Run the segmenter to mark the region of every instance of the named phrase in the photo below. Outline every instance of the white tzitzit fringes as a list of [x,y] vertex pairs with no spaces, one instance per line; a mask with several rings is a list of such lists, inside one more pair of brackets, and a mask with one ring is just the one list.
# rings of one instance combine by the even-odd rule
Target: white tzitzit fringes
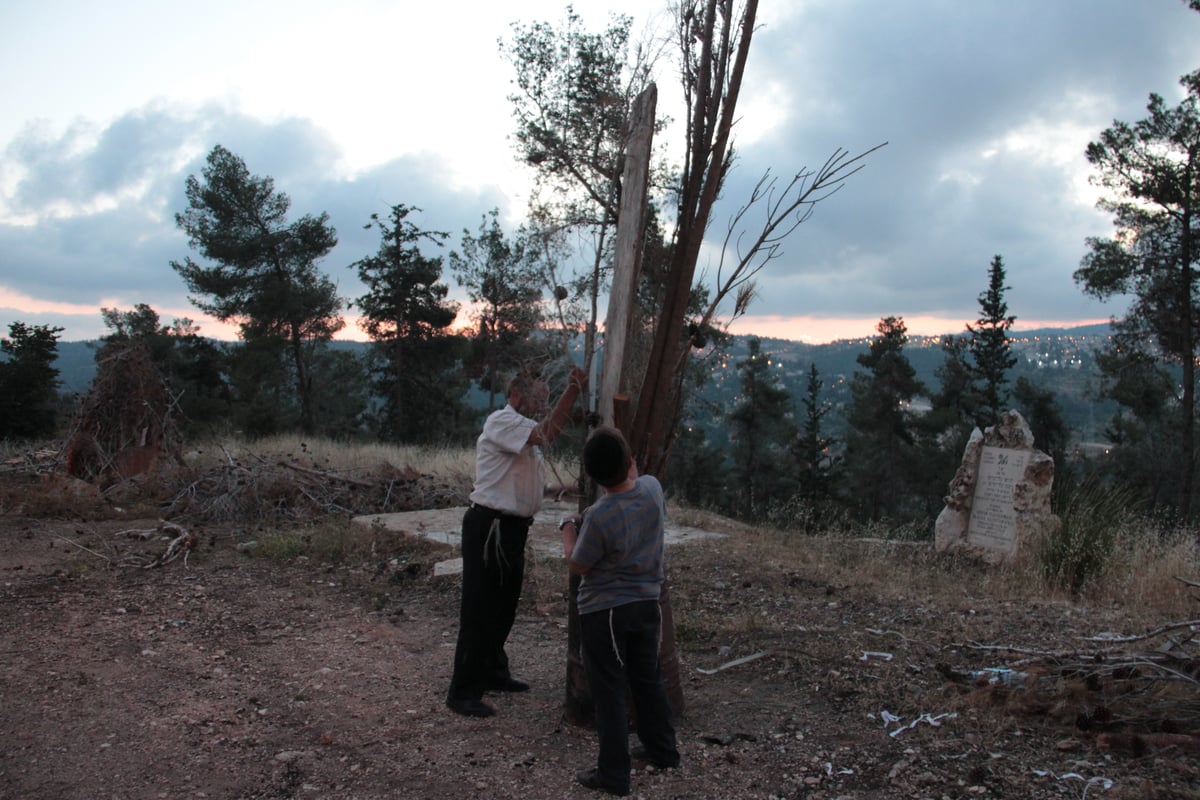
[[658,617],[656,648],[656,661],[661,652],[663,639],[663,622],[661,600],[656,603],[656,610]]
[[616,659],[621,668],[625,666],[620,654],[615,635],[613,623],[613,618],[614,610],[610,608],[609,611],[609,620],[610,638]]
[[[501,534],[500,517],[495,517],[492,521],[485,541],[484,548],[483,561],[486,569],[489,559],[488,551],[490,547],[495,551],[496,559],[501,568],[507,567],[507,560],[501,546]],[[503,570],[501,573],[501,582],[503,579]]]

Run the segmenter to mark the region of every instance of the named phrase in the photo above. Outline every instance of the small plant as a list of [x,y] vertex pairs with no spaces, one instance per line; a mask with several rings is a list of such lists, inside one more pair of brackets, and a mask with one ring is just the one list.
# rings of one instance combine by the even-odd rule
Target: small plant
[[272,531],[261,537],[257,555],[268,559],[283,560],[304,556],[322,563],[339,563],[353,558],[364,557],[368,554],[373,536],[370,530],[352,525],[349,520],[330,517],[307,527]]
[[1102,577],[1109,569],[1117,552],[1123,531],[1137,514],[1139,499],[1135,491],[1106,485],[1097,478],[1090,477],[1078,484],[1064,484],[1058,493],[1056,505],[1061,527],[1047,538],[1040,549],[1039,558],[1043,579],[1051,586],[1068,590],[1077,596],[1086,586]]
[[309,555],[309,542],[304,534],[299,531],[274,531],[261,537],[258,548],[254,551],[257,556],[272,560],[285,560]]

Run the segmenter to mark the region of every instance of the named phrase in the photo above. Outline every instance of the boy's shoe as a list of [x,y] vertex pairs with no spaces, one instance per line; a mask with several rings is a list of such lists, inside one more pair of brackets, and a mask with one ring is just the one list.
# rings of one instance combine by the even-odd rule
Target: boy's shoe
[[630,755],[634,759],[647,762],[656,767],[662,769],[672,769],[679,767],[680,759],[678,753],[674,754],[674,759],[663,759],[652,757],[643,745],[637,745],[631,749]]
[[461,715],[476,717],[488,717],[492,716],[496,713],[494,708],[481,700],[472,698],[448,698],[446,702],[447,706],[452,710]]
[[630,793],[628,788],[619,788],[606,784],[598,779],[595,768],[578,772],[576,775],[577,782],[583,786],[590,789],[602,791],[615,796],[626,796]]

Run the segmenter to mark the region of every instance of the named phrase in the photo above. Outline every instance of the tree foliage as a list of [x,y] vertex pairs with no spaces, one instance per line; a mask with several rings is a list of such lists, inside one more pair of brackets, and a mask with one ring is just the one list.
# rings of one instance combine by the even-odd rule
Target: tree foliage
[[1005,285],[1005,274],[1002,257],[996,254],[989,266],[988,288],[978,296],[980,315],[975,326],[968,325],[970,347],[977,384],[978,405],[975,409],[975,423],[981,430],[998,423],[1008,401],[1008,373],[1018,360],[1012,353],[1009,333],[1017,317],[1009,314],[1004,294],[1010,287]]
[[[534,170],[535,184],[529,203],[527,239],[531,246],[530,253],[554,299],[554,323],[566,333],[584,331],[583,362],[590,364],[596,349],[601,294],[608,285],[613,263],[627,141],[634,102],[650,81],[650,67],[644,50],[630,45],[631,17],[612,14],[606,27],[594,32],[585,29],[581,17],[568,6],[566,17],[558,26],[547,22],[513,26],[513,38],[501,45],[502,54],[513,64],[516,90],[509,97],[516,126],[513,139],[519,160]],[[636,359],[639,344],[636,337],[626,347]],[[665,167],[659,167],[654,182],[665,183]]]
[[102,364],[128,348],[138,346],[144,347],[161,378],[167,382],[172,398],[173,411],[179,412],[175,422],[184,433],[192,435],[219,430],[228,426],[233,398],[226,377],[228,358],[226,352],[216,343],[200,335],[200,329],[189,319],[176,319],[172,325],[162,325],[157,311],[147,304],[140,303],[130,310],[101,308],[102,320],[109,332],[101,339],[103,343],[96,353],[96,363]]
[[[1195,474],[1195,362],[1197,355],[1197,260],[1200,256],[1200,117],[1197,107],[1200,73],[1182,79],[1188,94],[1180,104],[1171,108],[1158,94],[1150,94],[1147,117],[1132,124],[1116,121],[1087,147],[1087,158],[1096,170],[1092,181],[1108,191],[1097,206],[1113,215],[1115,236],[1088,238],[1088,250],[1074,276],[1085,292],[1103,300],[1119,296],[1133,298],[1124,318],[1113,321],[1116,332],[1106,366],[1120,370],[1128,363],[1154,371],[1154,363],[1179,369],[1180,396],[1172,402],[1178,444],[1174,451],[1174,466],[1180,476],[1177,509],[1184,518],[1190,516]],[[1109,372],[1109,389],[1117,397],[1135,397],[1139,394],[1119,372]],[[1161,380],[1152,380],[1150,387],[1161,385]]]
[[879,335],[873,339],[867,352],[858,356],[857,361],[866,371],[855,372],[851,382],[852,403],[848,416],[847,450],[846,461],[851,500],[865,519],[876,520],[903,512],[906,504],[911,502],[911,477],[916,444],[910,404],[913,398],[925,390],[903,350],[907,342],[907,330],[902,318],[890,316],[882,319],[876,328]]
[[737,487],[736,498],[740,518],[752,520],[763,520],[769,511],[771,501],[781,502],[790,498],[796,488],[792,446],[796,435],[791,396],[772,371],[772,359],[762,351],[760,339],[750,338],[748,356],[738,364],[740,393],[729,417],[732,439],[731,459],[733,467],[732,476]]
[[514,66],[516,91],[509,96],[516,127],[514,142],[519,159],[533,168],[538,185],[533,205],[558,209],[555,217],[563,224],[614,225],[618,214],[625,127],[629,106],[646,79],[645,72],[631,74],[627,56],[631,17],[614,15],[605,29],[595,34],[584,30],[580,16],[569,7],[565,21],[558,27],[545,22],[513,26],[513,38],[501,51]]
[[460,286],[465,287],[473,305],[471,315],[474,324],[473,341],[475,352],[472,365],[483,386],[493,395],[504,392],[501,376],[523,367],[540,354],[530,337],[542,319],[542,280],[531,260],[527,241],[519,236],[512,240],[505,235],[498,221],[498,210],[494,209],[483,217],[476,237],[464,229],[459,251],[452,251],[449,256],[451,268]]
[[811,512],[813,525],[820,524],[824,516],[822,512],[834,498],[834,487],[838,458],[834,453],[835,440],[825,435],[826,417],[832,410],[832,406],[822,399],[823,383],[817,366],[814,362],[810,367],[805,385],[805,391],[801,399],[802,406],[801,425],[793,449],[798,471],[797,478],[799,495],[806,503]]
[[189,258],[170,264],[185,281],[197,307],[221,320],[238,322],[244,340],[277,340],[287,343],[302,428],[309,433],[316,429],[316,418],[311,400],[313,389],[305,342],[327,342],[345,325],[341,315],[344,305],[333,283],[316,265],[337,243],[335,230],[329,225],[327,214],[307,215],[289,223],[290,197],[276,190],[272,178],[251,175],[243,160],[218,144],[209,154],[200,180],[193,175],[186,180],[187,210],[176,215],[176,224],[189,236],[189,246],[214,263],[205,267]]
[[441,282],[443,258],[426,256],[421,249],[422,243],[440,247],[449,233],[422,230],[409,217],[419,209],[400,204],[393,206],[387,221],[374,214],[368,227],[378,227],[381,239],[378,253],[353,264],[368,291],[355,302],[363,314],[360,325],[373,341],[376,359],[373,387],[383,401],[378,428],[384,438],[405,442],[425,443],[443,441],[458,430],[466,415],[461,399],[466,387],[462,371],[460,339],[449,332],[458,314],[458,304],[448,300],[449,287]]
[[57,356],[58,339],[64,328],[45,325],[29,325],[17,320],[9,324],[9,336],[0,340],[0,352],[5,356],[0,362],[0,439],[31,439],[49,437],[55,435],[57,424],[58,370],[53,366]]

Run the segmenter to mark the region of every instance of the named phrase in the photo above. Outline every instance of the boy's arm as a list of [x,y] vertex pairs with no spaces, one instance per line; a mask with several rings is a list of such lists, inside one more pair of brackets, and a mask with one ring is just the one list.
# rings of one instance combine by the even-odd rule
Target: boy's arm
[[578,538],[581,519],[578,514],[563,519],[559,526],[563,536],[563,543],[564,557],[571,572],[581,576],[589,573],[592,568],[578,564],[571,558]]

